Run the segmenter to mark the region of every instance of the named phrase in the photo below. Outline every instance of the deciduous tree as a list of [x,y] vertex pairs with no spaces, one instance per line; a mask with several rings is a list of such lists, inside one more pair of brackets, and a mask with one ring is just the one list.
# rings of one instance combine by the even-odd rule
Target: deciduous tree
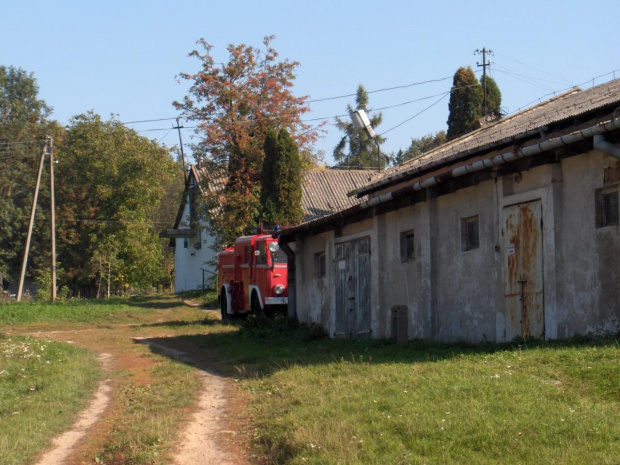
[[[118,286],[126,284],[137,287],[146,288],[168,280],[163,266],[162,245],[157,232],[173,221],[173,213],[169,213],[167,218],[162,218],[161,204],[167,191],[165,187],[182,173],[179,164],[171,159],[168,149],[138,134],[115,120],[104,121],[96,114],[88,113],[72,118],[64,143],[58,150],[58,178],[57,201],[59,222],[58,229],[59,244],[58,251],[73,289],[88,293],[97,288],[102,277],[101,266],[107,269],[104,280],[111,285],[113,276]],[[167,200],[177,205],[179,198]]]
[[441,145],[446,142],[446,132],[442,130],[434,134],[429,134],[420,138],[413,138],[410,147],[404,152],[400,151],[396,156],[395,161],[395,165],[399,165],[411,159],[416,158],[429,151]]
[[212,55],[213,47],[202,38],[198,43],[203,51],[195,50],[189,54],[200,61],[201,69],[194,74],[182,73],[180,78],[192,82],[188,95],[180,102],[173,102],[176,108],[183,111],[183,116],[198,123],[196,131],[199,140],[193,147],[195,156],[200,159],[208,159],[227,172],[227,184],[217,216],[209,219],[223,242],[231,242],[250,227],[257,224],[260,208],[260,175],[264,158],[264,144],[269,128],[286,129],[299,147],[306,166],[316,162],[311,146],[318,137],[318,130],[302,122],[301,118],[309,109],[306,96],[296,97],[292,92],[298,62],[278,59],[278,52],[271,46],[274,36],[264,38],[263,49],[243,45],[228,45],[228,62],[218,64]]
[[[16,281],[21,266],[39,159],[41,155],[46,133],[55,137],[58,142],[62,133],[62,128],[48,119],[51,109],[38,96],[38,85],[33,75],[19,68],[0,66],[0,273],[4,276],[5,282]],[[31,244],[28,275],[32,276],[32,270],[49,263],[45,260],[48,256],[46,244],[49,237],[49,226],[44,220],[44,210],[39,207]],[[38,196],[41,204],[49,200],[48,190],[42,188]]]

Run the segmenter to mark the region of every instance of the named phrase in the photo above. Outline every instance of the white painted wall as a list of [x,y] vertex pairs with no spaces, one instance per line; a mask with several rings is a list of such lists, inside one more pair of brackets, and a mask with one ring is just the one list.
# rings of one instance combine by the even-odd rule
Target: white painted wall
[[[216,258],[216,253],[211,247],[214,241],[213,237],[209,233],[208,224],[192,237],[188,238],[175,238],[175,292],[179,292],[202,289],[203,287],[203,269],[209,270],[211,273],[204,272],[204,278],[207,286],[212,273],[217,273],[217,267],[208,264],[211,260]],[[188,225],[190,222],[189,202],[186,202],[180,225]],[[195,247],[200,243],[200,248]]]

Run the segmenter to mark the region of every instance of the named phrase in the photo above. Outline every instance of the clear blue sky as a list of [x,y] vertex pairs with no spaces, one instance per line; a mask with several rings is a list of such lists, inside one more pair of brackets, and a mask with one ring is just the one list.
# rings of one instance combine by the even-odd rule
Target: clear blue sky
[[[122,122],[177,117],[171,102],[183,98],[188,84],[176,82],[177,73],[198,71],[198,61],[187,56],[201,36],[214,46],[215,61],[227,61],[226,46],[230,43],[260,46],[265,35],[277,35],[274,45],[282,57],[301,62],[293,92],[316,99],[352,94],[360,83],[371,91],[449,77],[445,81],[370,94],[370,108],[403,105],[383,110],[383,124],[375,129],[389,138],[381,149],[388,153],[407,148],[413,138],[446,128],[448,97],[413,119],[409,119],[437,101],[438,97],[407,103],[449,91],[453,74],[459,66],[475,66],[483,58],[473,53],[484,46],[494,51],[490,73],[502,90],[504,109],[513,112],[574,85],[605,82],[620,75],[620,54],[617,22],[620,15],[619,0],[563,1],[389,1],[380,2],[339,0],[255,1],[67,0],[45,1],[20,0],[2,2],[1,65],[13,65],[34,73],[40,88],[40,96],[54,109],[53,117],[65,125],[72,116],[92,109],[106,119],[114,112]],[[178,143],[177,131],[170,131],[173,121],[130,124],[142,134],[171,146]],[[305,118],[324,118],[332,124],[334,115],[342,115],[353,97],[311,103],[312,113]],[[332,125],[327,125],[328,135],[315,146],[325,152],[327,164],[332,164],[331,152],[341,136]],[[184,129],[185,142],[191,142],[192,130]]]

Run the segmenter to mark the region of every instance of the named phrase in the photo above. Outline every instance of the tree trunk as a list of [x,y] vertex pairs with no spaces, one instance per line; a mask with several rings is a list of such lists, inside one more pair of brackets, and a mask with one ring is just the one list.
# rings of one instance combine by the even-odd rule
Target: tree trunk
[[107,296],[108,300],[110,298],[111,282],[111,259],[109,263],[108,262],[108,267],[107,286]]

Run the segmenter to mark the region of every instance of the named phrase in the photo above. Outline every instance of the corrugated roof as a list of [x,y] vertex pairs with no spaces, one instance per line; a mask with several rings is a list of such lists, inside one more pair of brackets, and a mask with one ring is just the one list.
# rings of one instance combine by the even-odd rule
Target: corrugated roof
[[203,194],[206,188],[208,192],[212,194],[219,193],[223,191],[225,187],[227,179],[227,171],[216,164],[211,162],[203,162],[197,166],[193,164],[191,168],[197,183]]
[[501,119],[496,122],[458,138],[401,165],[386,171],[381,175],[376,177],[364,187],[353,192],[358,195],[366,193],[405,174],[411,174],[468,156],[473,152],[479,151],[533,130],[595,110],[616,103],[620,102],[620,79],[612,81],[586,90],[576,88],[522,111]]
[[357,198],[347,197],[348,192],[366,185],[375,171],[361,170],[340,170],[316,169],[305,173],[302,185],[303,189],[302,206],[304,213],[304,222],[312,221],[323,216],[343,210],[360,202]]
[[[304,222],[312,221],[323,216],[343,210],[360,202],[357,198],[347,197],[348,192],[366,185],[375,171],[359,170],[314,169],[304,172],[302,186],[303,190],[302,199],[302,207],[304,215]],[[198,167],[192,166],[191,170],[204,195],[217,196],[225,190],[227,177],[224,171],[215,165],[208,163]],[[216,209],[212,208],[212,213],[216,213]]]

